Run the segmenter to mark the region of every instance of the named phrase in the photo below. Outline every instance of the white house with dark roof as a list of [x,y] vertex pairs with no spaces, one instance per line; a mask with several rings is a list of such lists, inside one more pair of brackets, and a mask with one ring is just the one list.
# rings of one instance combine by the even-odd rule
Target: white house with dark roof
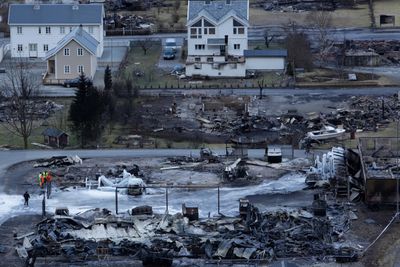
[[47,62],[47,71],[44,77],[44,84],[58,84],[67,79],[72,79],[76,78],[83,73],[89,78],[93,79],[97,68],[97,60],[96,53],[99,43],[94,37],[84,30],[82,26],[76,27],[58,42],[58,44],[54,48],[47,52],[44,58]]
[[248,48],[249,6],[249,0],[189,0],[188,5],[187,17],[188,39],[188,54],[186,64],[186,75],[190,77],[195,76],[224,77],[246,77],[246,70],[270,70],[275,69],[280,70],[284,69],[285,65],[286,51],[274,52],[271,50],[258,50],[264,52],[251,52]]
[[104,9],[102,4],[10,4],[9,11],[8,22],[10,29],[11,57],[37,57],[41,58],[45,57],[46,53],[54,48],[58,42],[75,28],[82,25],[83,29],[99,42],[95,56],[101,57],[103,50],[103,44],[104,32],[103,27]]
[[216,1],[206,0],[189,0],[188,5],[188,11],[187,15],[188,19],[187,25],[188,29],[188,55],[186,65],[186,76],[198,75],[205,76],[220,76],[224,77],[235,76],[245,76],[246,70],[245,61],[243,57],[243,51],[248,48],[247,34],[249,23],[249,2],[246,0],[220,0]]

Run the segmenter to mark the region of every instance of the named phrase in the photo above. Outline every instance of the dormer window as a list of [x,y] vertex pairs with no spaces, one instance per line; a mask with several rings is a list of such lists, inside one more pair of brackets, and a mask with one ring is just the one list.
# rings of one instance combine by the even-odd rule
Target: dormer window
[[233,34],[243,34],[245,33],[245,29],[244,25],[237,21],[238,20],[233,20]]

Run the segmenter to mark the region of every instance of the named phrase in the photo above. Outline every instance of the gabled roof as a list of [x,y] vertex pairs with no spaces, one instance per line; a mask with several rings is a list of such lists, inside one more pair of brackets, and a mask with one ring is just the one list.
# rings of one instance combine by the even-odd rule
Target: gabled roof
[[55,47],[46,53],[45,60],[53,56],[64,47],[71,41],[73,40],[75,41],[83,47],[89,52],[93,55],[96,55],[97,49],[99,42],[82,28],[81,26],[75,28],[58,42],[56,47]]
[[48,25],[67,25],[94,24],[92,25],[102,24],[102,20],[104,15],[103,4],[81,4],[77,5],[67,4],[38,4],[34,5],[30,4],[10,4],[9,10],[8,25],[42,25],[40,24]]
[[287,50],[285,49],[269,49],[265,50],[244,50],[244,57],[287,57]]
[[58,129],[54,128],[46,128],[42,133],[42,135],[46,136],[55,137],[59,137],[64,134],[67,135],[69,135]]
[[248,0],[208,0],[210,1],[202,0],[189,0],[188,7],[188,16],[187,20],[190,21],[194,19],[198,16],[201,11],[205,10],[215,21],[219,21],[229,13],[229,12],[234,11],[235,15],[243,20],[247,21],[249,20],[248,15]]

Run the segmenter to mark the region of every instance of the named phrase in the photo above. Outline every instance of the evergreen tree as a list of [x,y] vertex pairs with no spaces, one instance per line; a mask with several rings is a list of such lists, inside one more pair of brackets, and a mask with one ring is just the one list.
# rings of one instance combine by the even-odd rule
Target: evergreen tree
[[115,112],[116,100],[113,94],[112,93],[113,86],[111,70],[107,64],[104,75],[104,96],[107,102],[106,103],[106,110],[104,118],[108,123],[109,125],[109,132],[111,133],[114,124]]
[[107,64],[106,70],[105,68],[104,79],[104,90],[107,91],[111,91],[112,87],[112,77],[111,70]]
[[103,129],[102,118],[105,111],[105,97],[98,89],[94,87],[91,81],[86,78],[84,74],[80,74],[78,89],[77,91],[69,111],[69,118],[73,125],[72,129],[76,134],[80,142],[82,148],[90,141],[97,141],[101,135]]

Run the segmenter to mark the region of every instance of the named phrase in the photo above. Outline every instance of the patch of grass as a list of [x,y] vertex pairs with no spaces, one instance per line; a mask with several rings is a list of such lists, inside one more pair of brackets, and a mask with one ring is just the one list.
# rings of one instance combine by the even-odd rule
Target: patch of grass
[[[58,98],[56,99],[50,99],[56,103],[56,104],[64,106],[62,110],[57,111],[45,120],[35,122],[35,126],[31,135],[28,140],[28,148],[33,149],[38,147],[31,144],[32,143],[44,143],[42,133],[46,128],[51,127],[57,128],[62,130],[69,134],[69,140],[70,146],[77,146],[77,141],[75,137],[69,127],[68,115],[69,107],[72,101],[72,98]],[[4,123],[0,123],[0,145],[8,145],[15,148],[23,148],[23,139],[17,135],[10,132],[6,127],[7,125]]]
[[[254,26],[261,25],[276,25],[278,26],[287,24],[290,21],[296,22],[299,25],[306,25],[307,23],[306,19],[309,12],[286,12],[270,11],[266,11],[261,8],[250,8],[250,24]],[[357,8],[351,9],[339,9],[332,12],[332,23],[334,27],[369,27],[370,25],[369,9],[367,4],[358,4]]]

